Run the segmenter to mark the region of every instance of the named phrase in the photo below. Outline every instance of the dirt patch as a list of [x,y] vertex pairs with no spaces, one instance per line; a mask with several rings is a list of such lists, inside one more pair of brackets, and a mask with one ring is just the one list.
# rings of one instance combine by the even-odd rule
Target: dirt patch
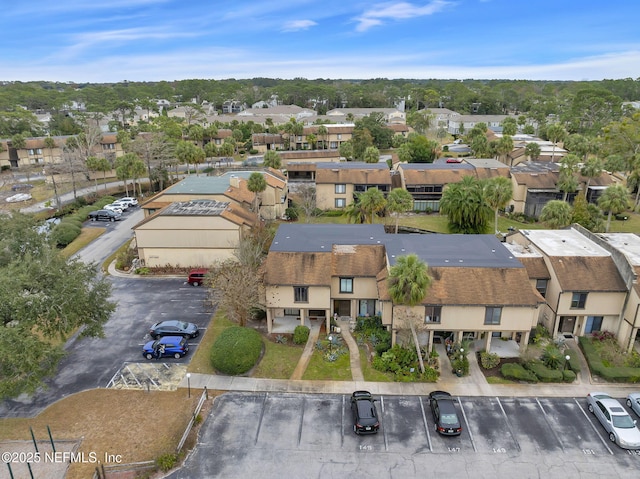
[[480,354],[478,351],[477,355],[477,359],[480,369],[486,378],[493,377],[502,379],[503,377],[501,373],[501,368],[503,364],[510,363],[519,363],[521,359],[517,358],[501,358],[499,363],[497,367],[486,369],[483,367],[481,361]]

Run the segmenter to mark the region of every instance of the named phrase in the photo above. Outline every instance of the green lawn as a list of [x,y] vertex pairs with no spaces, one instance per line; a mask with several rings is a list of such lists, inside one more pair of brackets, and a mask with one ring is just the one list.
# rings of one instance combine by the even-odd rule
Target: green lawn
[[264,354],[259,363],[252,373],[252,377],[278,379],[289,379],[297,365],[305,345],[283,344],[276,343],[264,338],[265,350]]
[[393,377],[390,375],[374,369],[368,360],[367,355],[367,351],[364,347],[360,347],[360,360],[361,368],[365,381],[378,382],[393,382]]
[[345,381],[352,380],[352,376],[350,366],[350,357],[348,353],[342,354],[333,362],[326,361],[323,356],[322,352],[315,350],[304,374],[302,379],[307,380],[330,380]]

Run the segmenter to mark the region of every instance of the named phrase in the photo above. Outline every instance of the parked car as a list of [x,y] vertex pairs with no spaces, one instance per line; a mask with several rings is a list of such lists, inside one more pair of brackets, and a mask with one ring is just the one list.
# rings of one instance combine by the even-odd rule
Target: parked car
[[106,209],[121,214],[123,213],[123,209],[121,208],[117,205],[112,204],[104,205],[103,209]]
[[181,336],[189,338],[196,338],[199,334],[198,326],[192,323],[176,320],[167,320],[165,321],[155,323],[150,329],[149,333],[152,338],[155,339],[162,336]]
[[110,204],[113,205],[111,206],[117,207],[125,211],[130,207],[130,204],[127,202],[122,202],[119,200],[117,200]]
[[208,270],[204,268],[197,268],[191,270],[188,275],[187,283],[193,286],[200,286],[203,282],[205,277],[208,272]]
[[602,392],[591,392],[587,396],[588,409],[598,420],[607,432],[610,440],[622,448],[627,449],[640,449],[640,431],[636,426],[636,422],[618,401],[614,399],[607,394]]
[[356,434],[372,434],[378,432],[380,423],[379,422],[374,400],[370,392],[361,390],[353,393],[351,397],[351,406],[353,417],[353,429]]
[[136,198],[132,197],[125,197],[115,200],[118,202],[122,203],[126,203],[130,206],[136,206],[138,205],[138,201]]
[[173,357],[178,359],[186,355],[189,350],[187,339],[181,336],[165,336],[158,339],[146,343],[143,348],[142,354],[147,359],[166,357]]
[[432,391],[429,396],[431,409],[435,425],[435,431],[443,435],[460,435],[462,431],[461,423],[459,419],[453,398],[450,393],[443,391]]
[[15,184],[11,186],[12,191],[16,191],[25,190],[33,188],[33,185],[31,184],[19,183],[20,184]]
[[122,215],[116,212],[105,209],[93,211],[88,214],[88,218],[92,221],[109,221],[113,222],[121,219]]
[[633,410],[639,417],[640,415],[640,392],[638,393],[630,393],[627,397],[626,402],[627,406]]

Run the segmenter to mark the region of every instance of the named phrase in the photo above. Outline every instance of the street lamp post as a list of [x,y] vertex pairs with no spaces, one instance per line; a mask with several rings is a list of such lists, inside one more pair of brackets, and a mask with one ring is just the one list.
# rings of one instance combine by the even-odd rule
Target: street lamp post
[[188,384],[188,397],[189,399],[191,395],[190,392],[190,381],[191,373],[187,373],[186,375]]
[[328,336],[329,343],[330,355],[332,352],[332,346],[333,336],[331,335]]
[[566,370],[567,369],[567,365],[570,359],[570,355],[566,355],[565,357],[565,361],[564,368],[562,369]]

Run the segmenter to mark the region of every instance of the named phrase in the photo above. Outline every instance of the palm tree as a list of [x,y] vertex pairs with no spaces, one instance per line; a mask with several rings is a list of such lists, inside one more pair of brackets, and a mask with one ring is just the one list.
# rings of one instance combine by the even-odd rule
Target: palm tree
[[[425,297],[431,284],[431,278],[428,273],[428,268],[427,264],[420,260],[418,256],[414,254],[398,257],[395,265],[390,268],[388,281],[389,293],[394,304],[403,306],[413,307],[421,303]],[[419,360],[421,372],[424,373],[424,365],[413,320],[409,317],[407,317],[411,330],[414,342]]]
[[256,214],[259,214],[259,193],[260,193],[266,190],[267,184],[263,174],[259,172],[253,172],[247,181],[247,188],[255,194],[253,209]]
[[369,146],[365,149],[364,154],[364,161],[367,163],[378,163],[380,160],[380,152],[378,148],[374,146]]
[[539,219],[553,229],[562,228],[567,226],[570,224],[572,216],[571,207],[566,201],[560,200],[550,200],[542,209]]
[[555,153],[556,143],[563,140],[566,136],[566,132],[562,125],[556,123],[549,125],[546,129],[546,135],[549,141],[553,142],[551,162],[555,162]]
[[363,211],[361,203],[359,201],[353,200],[344,210],[343,215],[346,216],[348,223],[362,224],[366,222],[366,213]]
[[440,212],[448,216],[450,232],[454,233],[475,234],[481,234],[486,233],[489,220],[492,212],[484,196],[483,184],[473,176],[465,176],[460,182],[449,184],[444,191],[440,203]]
[[525,153],[530,159],[534,161],[538,159],[540,156],[541,152],[541,148],[539,144],[535,142],[529,142],[525,147]]
[[498,213],[500,209],[504,209],[513,196],[513,188],[511,180],[505,177],[496,177],[487,181],[485,185],[484,195],[487,202],[494,211],[494,229],[496,234],[498,234]]
[[579,184],[575,174],[577,170],[580,158],[573,154],[568,154],[563,158],[560,166],[558,183],[557,186],[559,190],[563,192],[563,201],[567,200],[568,193],[576,191],[579,186]]
[[[53,159],[53,149],[56,146],[55,141],[51,136],[47,136],[44,140],[45,147],[49,149],[49,155],[52,166],[54,162]],[[50,171],[51,175],[52,183],[54,190],[54,195],[56,203],[56,209],[60,209],[60,200],[55,179],[55,175],[54,171],[52,167],[50,167]]]
[[608,212],[606,227],[605,231],[608,232],[610,227],[612,214],[618,214],[629,208],[629,194],[626,186],[622,185],[613,185],[608,187],[598,199],[598,206],[604,211]]
[[590,183],[591,179],[596,178],[600,176],[604,168],[604,163],[599,157],[593,157],[588,159],[581,169],[581,175],[587,178],[587,181],[585,187],[584,196],[587,196]]
[[370,188],[365,192],[360,194],[358,198],[361,208],[365,216],[370,215],[372,225],[374,221],[374,215],[384,210],[387,203],[383,193],[376,187]]
[[327,149],[327,142],[328,130],[326,126],[321,124],[318,128],[318,134],[322,139],[322,149]]
[[407,212],[413,207],[413,197],[408,191],[402,188],[394,188],[389,194],[387,198],[387,207],[388,211],[395,214],[395,233],[398,234],[398,226],[400,214]]
[[507,159],[509,155],[513,150],[514,144],[512,137],[508,135],[504,135],[498,141],[496,150],[500,158],[504,156],[504,163],[507,164]]
[[282,167],[282,160],[280,154],[273,150],[268,150],[263,157],[263,165],[270,168],[279,169]]

